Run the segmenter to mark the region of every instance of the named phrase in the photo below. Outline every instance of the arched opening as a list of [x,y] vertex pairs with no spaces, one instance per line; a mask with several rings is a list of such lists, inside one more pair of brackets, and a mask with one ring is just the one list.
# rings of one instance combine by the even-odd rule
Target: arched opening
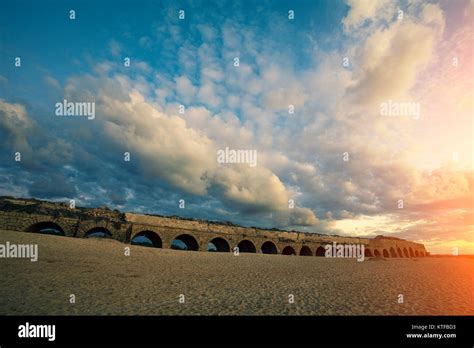
[[312,254],[311,249],[307,246],[303,246],[300,251],[300,255],[303,256],[312,256]]
[[256,253],[256,248],[254,244],[251,241],[247,240],[242,240],[237,246],[239,250],[239,253]]
[[379,251],[380,250],[375,249],[374,252],[374,256],[376,257],[380,257],[381,255]]
[[373,257],[371,250],[367,248],[365,248],[364,253],[364,257]]
[[415,250],[415,256],[418,257],[420,256],[418,250]]
[[409,254],[406,248],[405,249],[404,247],[403,252],[406,258],[407,257],[408,259],[409,255]]
[[64,230],[57,224],[49,221],[43,221],[45,222],[41,222],[34,224],[27,229],[26,232],[31,232],[45,234],[60,236],[65,236]]
[[183,234],[178,236],[172,241],[171,245],[171,249],[179,250],[194,251],[198,251],[199,249],[199,245],[197,241],[193,236],[187,234]]
[[276,245],[272,242],[270,241],[266,241],[266,242],[262,244],[261,249],[262,253],[265,254],[277,254],[278,252]]
[[111,238],[112,236],[112,234],[110,232],[110,231],[103,227],[95,227],[88,231],[85,235],[86,238]]
[[383,257],[388,258],[390,257],[389,252],[385,249],[383,249]]
[[398,257],[403,258],[403,254],[400,248],[397,248]]
[[289,246],[287,246],[282,250],[282,254],[285,255],[296,255],[296,252],[293,247]]
[[390,249],[390,253],[391,257],[396,258],[397,256],[397,254],[394,248],[392,246]]
[[324,257],[325,255],[325,248],[321,246],[317,248],[316,252],[316,256],[320,257]]
[[155,232],[151,231],[141,231],[135,235],[131,241],[131,244],[134,245],[145,246],[149,247],[162,248],[162,241],[160,237]]
[[414,253],[412,248],[410,247],[409,249],[410,257],[414,257]]
[[211,252],[230,252],[230,248],[229,244],[225,239],[218,237],[217,237],[213,239],[208,243],[208,251]]

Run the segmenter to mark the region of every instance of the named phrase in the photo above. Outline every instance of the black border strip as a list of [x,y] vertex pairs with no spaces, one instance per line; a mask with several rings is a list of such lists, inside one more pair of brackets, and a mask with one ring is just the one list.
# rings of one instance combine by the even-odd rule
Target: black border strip
[[[372,316],[289,316],[273,317],[253,316],[249,317],[235,316],[218,317],[214,316],[48,316],[2,316],[0,320],[0,346],[4,348],[14,345],[24,345],[93,344],[136,345],[154,344],[217,345],[240,344],[282,344],[286,345],[305,344],[315,345],[326,344],[332,345],[337,344],[349,345],[366,344],[414,345],[432,346],[440,344],[450,346],[459,345],[474,347],[474,316],[386,316],[382,317]],[[26,323],[41,325],[56,325],[56,340],[50,343],[46,338],[18,338],[18,327]],[[456,338],[436,339],[408,339],[406,333],[422,333],[412,329],[412,325],[444,325],[455,325],[455,329],[448,330],[438,329],[429,331],[440,333],[456,333]]]

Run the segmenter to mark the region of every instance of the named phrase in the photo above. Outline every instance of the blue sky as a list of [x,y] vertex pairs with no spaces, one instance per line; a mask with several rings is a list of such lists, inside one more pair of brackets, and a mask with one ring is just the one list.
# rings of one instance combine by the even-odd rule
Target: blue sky
[[[197,27],[201,25],[217,28],[231,22],[247,27],[267,45],[271,55],[277,46],[275,58],[298,69],[306,68],[318,63],[313,57],[314,50],[337,46],[341,44],[336,38],[342,37],[341,28],[333,25],[349,10],[343,2],[325,1],[295,1],[290,8],[297,12],[298,21],[292,22],[287,21],[288,4],[283,1],[267,1],[219,2],[199,1],[181,2],[179,6],[173,1],[139,1],[132,5],[126,1],[102,1],[92,6],[89,1],[47,1],[43,4],[30,1],[10,1],[5,3],[6,9],[1,13],[2,33],[2,59],[11,60],[12,56],[20,56],[24,59],[21,71],[5,61],[3,65],[5,77],[15,76],[4,93],[13,99],[35,100],[35,104],[50,105],[51,94],[46,85],[41,88],[46,74],[63,83],[73,74],[87,73],[92,70],[97,62],[108,60],[116,61],[119,57],[113,55],[111,47],[120,46],[121,57],[126,56],[145,62],[164,78],[171,79],[178,74],[183,73],[183,69],[175,59],[182,44],[189,42],[195,45],[203,44],[204,39]],[[179,25],[180,40],[173,40],[166,30]],[[198,83],[198,69],[186,72],[191,81]],[[180,21],[176,15],[181,8],[186,11],[186,20]],[[76,10],[76,18],[73,22],[69,18],[70,9]],[[143,76],[150,82],[154,81],[154,76]],[[255,58],[249,55],[248,60]]]
[[[466,104],[472,85],[472,65],[467,64],[472,46],[472,1],[318,1],[100,1],[3,1],[0,16],[0,160],[0,194],[66,201],[74,198],[80,206],[106,205],[128,211],[148,212],[227,221],[248,225],[356,235],[388,234],[421,241],[434,240],[462,244],[472,240],[472,204],[465,203],[472,190],[472,132],[466,126],[472,106]],[[427,116],[417,122],[403,118],[388,120],[380,117],[379,105],[387,100],[418,102]],[[65,99],[96,104],[96,119],[60,118],[54,115],[54,104]],[[258,165],[255,170],[244,164],[217,165],[215,152],[226,147],[258,151]],[[431,208],[458,199],[457,209],[432,212]],[[446,110],[456,110],[457,123],[442,120]],[[448,80],[452,85],[453,99],[440,86]],[[458,71],[450,68],[452,56],[461,57]],[[449,162],[455,151],[463,160],[455,165]],[[408,209],[396,210],[398,199],[404,199]],[[14,57],[21,57],[22,67],[14,67]],[[13,160],[15,151],[23,155],[20,163]],[[124,151],[131,154],[131,162],[124,162]],[[295,20],[288,20],[288,10],[294,10]],[[123,65],[125,57],[132,59],[130,68]],[[178,19],[179,10],[185,10],[185,20]],[[446,220],[433,222],[432,216],[443,216]],[[295,106],[295,115],[287,113],[290,104]],[[74,10],[77,18],[69,20],[69,10]],[[341,159],[347,151],[351,159],[347,163]],[[186,202],[184,210],[178,207],[181,198]],[[239,68],[232,65],[236,56],[240,61]],[[179,105],[185,105],[185,114],[179,114]],[[289,208],[289,199],[295,202],[295,208]],[[405,17],[396,19],[402,9]],[[458,221],[468,221],[468,228]],[[448,135],[441,132],[449,126]]]

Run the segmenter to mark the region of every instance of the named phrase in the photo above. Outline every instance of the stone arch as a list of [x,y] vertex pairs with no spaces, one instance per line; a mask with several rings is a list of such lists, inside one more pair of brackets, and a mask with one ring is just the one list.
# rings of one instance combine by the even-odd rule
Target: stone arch
[[326,256],[325,255],[325,251],[326,252],[324,247],[323,246],[319,246],[316,250],[315,256],[322,257]]
[[[150,230],[145,230],[137,233],[133,236],[130,243],[134,245],[149,246],[157,248],[162,248],[163,246],[162,240],[159,235],[155,232]],[[144,237],[141,239],[144,241],[138,240],[136,238]],[[146,238],[147,240],[143,239]]]
[[414,257],[414,253],[412,248],[410,247],[409,246],[409,251],[410,257]]
[[97,226],[87,231],[84,236],[86,238],[111,238],[112,236],[111,232],[107,229],[105,227],[101,227]]
[[[230,252],[230,246],[228,242],[223,238],[219,237],[215,237],[217,238],[214,238],[208,242],[208,251],[221,252]],[[209,244],[215,245],[214,246],[216,250],[210,250],[210,246]]]
[[55,223],[51,221],[42,221],[33,224],[26,229],[26,232],[30,232],[55,235],[64,236],[65,236],[65,233],[62,227],[56,223]]
[[290,246],[287,246],[283,248],[282,253],[284,255],[296,255],[296,252],[294,248]]
[[388,253],[387,249],[383,249],[383,257],[385,258],[389,258],[390,256],[389,251]]
[[312,252],[311,249],[307,246],[303,246],[300,251],[300,256],[312,256]]
[[408,258],[409,258],[409,254],[407,249],[405,248],[403,248],[403,252],[405,257]]
[[381,255],[379,250],[378,249],[374,249],[374,256],[376,257],[380,257]]
[[261,247],[261,250],[263,254],[277,254],[278,252],[278,250],[276,246],[273,242],[269,241],[267,241],[263,243]]
[[373,257],[373,255],[370,249],[369,248],[365,248],[364,253],[364,257]]
[[399,248],[397,248],[398,257],[403,258],[403,254],[401,249]]
[[256,253],[256,248],[254,244],[251,241],[247,240],[243,240],[239,242],[237,246],[239,250],[239,253]]
[[175,237],[172,242],[171,248],[174,249],[181,249],[175,246],[174,247],[173,242],[177,241],[185,244],[185,250],[190,251],[198,251],[199,249],[199,244],[196,238],[189,234],[182,234]]
[[390,249],[390,255],[392,258],[396,258],[397,256],[397,254],[394,248],[392,246]]
[[415,256],[417,257],[421,256],[420,255],[418,250],[415,250]]

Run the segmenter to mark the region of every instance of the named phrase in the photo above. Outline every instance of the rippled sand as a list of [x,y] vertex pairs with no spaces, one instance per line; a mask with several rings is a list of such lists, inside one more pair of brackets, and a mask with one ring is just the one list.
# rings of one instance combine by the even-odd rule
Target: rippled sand
[[[275,255],[247,254],[240,255],[168,250],[126,245],[114,240],[81,239],[5,231],[0,231],[0,244],[7,242],[26,244],[35,243],[39,245],[39,262],[22,259],[0,259],[0,314],[49,315],[59,314],[126,315],[325,315],[474,315],[474,258],[437,258],[370,260],[359,263],[355,260]],[[131,256],[124,256],[125,246],[131,247]],[[69,303],[71,293],[76,296],[76,304]],[[399,293],[403,295],[404,303],[397,303]],[[289,303],[289,294],[294,295],[294,303]],[[186,303],[178,302],[182,293]]]

